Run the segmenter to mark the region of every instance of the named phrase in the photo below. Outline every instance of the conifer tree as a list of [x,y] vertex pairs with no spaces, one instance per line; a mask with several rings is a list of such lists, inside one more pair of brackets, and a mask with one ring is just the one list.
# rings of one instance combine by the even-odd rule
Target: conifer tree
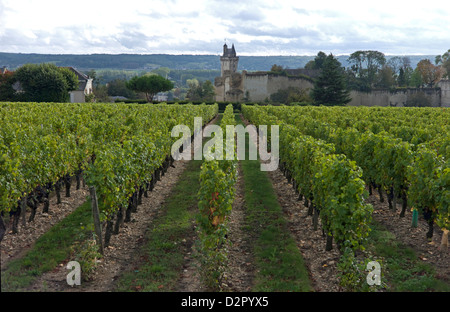
[[316,105],[334,106],[347,104],[351,101],[350,94],[345,81],[345,76],[340,63],[331,53],[326,58],[323,64],[321,73],[315,82],[311,95]]

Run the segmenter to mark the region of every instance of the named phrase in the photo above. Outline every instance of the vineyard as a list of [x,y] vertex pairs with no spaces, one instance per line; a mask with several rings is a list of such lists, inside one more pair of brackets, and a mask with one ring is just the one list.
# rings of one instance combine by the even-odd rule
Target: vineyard
[[[450,227],[450,112],[443,108],[322,107],[241,105],[241,111],[235,111],[230,103],[222,114],[217,105],[169,104],[140,105],[135,104],[0,103],[0,191],[2,267],[2,291],[41,291],[43,284],[53,291],[253,291],[387,291],[410,290],[407,285],[415,285],[420,290],[448,291],[450,286],[448,235]],[[229,147],[236,137],[224,136],[228,128],[238,125],[268,126],[267,142],[273,142],[270,126],[279,126],[279,163],[276,172],[262,172],[259,166],[261,160],[237,160],[235,147],[225,149],[223,160],[213,159],[218,145]],[[215,124],[224,135],[212,145],[203,133],[203,160],[174,160],[173,149],[182,153],[185,146],[171,131],[178,125],[186,125],[192,132],[185,139],[195,142],[195,117],[201,117],[203,128]],[[81,262],[84,279],[80,288],[67,286],[65,264],[74,259]],[[378,239],[381,246],[394,245],[394,254],[406,254],[406,247],[420,254],[415,260],[408,258],[401,266],[374,245]],[[369,285],[366,279],[368,262],[381,263],[381,284]],[[48,233],[52,234],[45,248],[39,243]],[[258,143],[248,136],[246,148]],[[46,249],[57,249],[45,259]],[[62,213],[63,207],[70,207],[69,211]]]
[[[331,222],[336,221],[336,227],[348,223],[348,228],[336,228],[334,232],[342,234],[352,232],[356,237],[344,237],[340,239],[356,248],[359,244],[356,238],[363,238],[366,231],[357,227],[370,222],[370,209],[364,203],[364,184],[368,185],[370,195],[375,188],[380,192],[380,200],[384,200],[382,191],[386,191],[390,209],[396,206],[396,198],[402,198],[402,209],[399,216],[403,217],[409,202],[410,207],[423,213],[431,228],[426,237],[433,236],[433,223],[435,222],[443,229],[449,229],[450,225],[449,213],[450,143],[449,136],[450,130],[448,110],[409,110],[389,109],[389,116],[387,109],[351,108],[315,109],[270,107],[261,109],[244,106],[243,113],[254,124],[278,125],[282,128],[280,141],[282,169],[293,182],[301,197],[312,203],[312,210],[331,209],[323,215],[324,219],[333,216]],[[341,212],[344,212],[343,219],[337,220]],[[347,206],[345,212],[339,209],[343,206]],[[332,207],[337,204],[336,211],[332,211]],[[349,219],[356,223],[349,225]],[[342,193],[345,188],[348,194]]]

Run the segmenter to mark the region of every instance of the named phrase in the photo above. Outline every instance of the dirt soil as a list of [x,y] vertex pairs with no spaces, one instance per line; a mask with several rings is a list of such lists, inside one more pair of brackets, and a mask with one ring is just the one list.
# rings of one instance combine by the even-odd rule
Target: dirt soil
[[[221,285],[222,291],[231,292],[242,292],[251,291],[254,271],[251,242],[248,234],[243,230],[245,207],[243,181],[239,170],[237,181],[236,192],[231,213],[228,220],[229,230],[227,236],[230,244],[228,247],[228,261],[224,276],[224,280]],[[193,248],[187,253],[185,258],[186,262],[179,282],[179,286],[176,291],[183,292],[209,291],[202,284],[198,273],[199,265],[195,258],[196,251]],[[196,240],[193,236],[190,240]]]
[[142,197],[142,204],[138,206],[137,212],[131,214],[131,221],[123,224],[117,235],[112,235],[110,244],[104,251],[104,256],[98,260],[97,267],[90,281],[86,282],[82,281],[80,286],[72,287],[67,284],[66,277],[69,271],[66,267],[66,263],[62,263],[52,271],[44,274],[29,288],[29,291],[46,291],[50,292],[63,291],[86,292],[107,292],[113,290],[115,279],[133,263],[133,256],[135,252],[143,243],[146,230],[149,224],[156,215],[174,186],[177,182],[178,178],[185,168],[186,161],[177,161],[174,168],[170,167],[161,180],[157,182],[152,192],[148,192],[148,198]]
[[35,242],[42,234],[46,233],[49,229],[67,216],[86,201],[89,191],[87,187],[82,187],[82,185],[78,191],[71,187],[70,197],[65,197],[65,191],[61,192],[61,203],[57,205],[57,198],[53,192],[49,198],[50,204],[48,213],[42,213],[43,204],[40,204],[36,212],[34,220],[30,223],[28,222],[29,212],[27,211],[26,219],[27,221],[26,226],[23,226],[20,219],[17,234],[12,234],[12,219],[6,225],[7,229],[6,234],[0,244],[1,258],[1,266],[3,270],[9,261],[18,258],[31,248]]
[[443,232],[437,225],[434,225],[434,230],[431,242],[425,237],[428,230],[428,223],[419,215],[418,225],[416,229],[411,227],[412,219],[412,212],[407,209],[405,216],[400,218],[401,204],[397,203],[396,210],[389,208],[386,198],[386,194],[384,194],[384,202],[381,204],[379,195],[372,194],[368,199],[367,202],[373,205],[374,209],[373,218],[385,226],[391,233],[395,235],[396,239],[414,250],[422,261],[430,264],[435,268],[437,277],[447,283],[450,283],[450,251],[448,248],[444,250],[440,250],[441,241]]
[[272,182],[274,190],[278,198],[279,203],[282,208],[288,222],[289,229],[294,238],[308,268],[313,287],[316,292],[334,292],[341,291],[337,274],[337,265],[340,256],[335,245],[331,251],[325,251],[326,239],[322,234],[320,219],[318,228],[315,232],[312,222],[312,216],[307,215],[308,208],[305,206],[303,201],[298,201],[298,196],[292,186],[284,176],[280,170],[275,171],[269,171],[268,174]]
[[238,292],[247,292],[251,291],[253,279],[255,273],[255,269],[253,265],[253,259],[252,244],[250,236],[243,228],[245,221],[245,214],[244,183],[240,168],[238,166],[238,173],[235,197],[229,221],[229,229],[228,238],[231,243],[228,256],[229,261],[225,275],[226,279],[223,291]]

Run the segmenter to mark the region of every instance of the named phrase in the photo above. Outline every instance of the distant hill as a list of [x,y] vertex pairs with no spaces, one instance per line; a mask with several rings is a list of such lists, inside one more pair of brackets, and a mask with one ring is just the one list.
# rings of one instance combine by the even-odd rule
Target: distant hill
[[[8,69],[13,70],[27,63],[53,63],[59,66],[72,66],[80,70],[103,69],[140,70],[151,70],[160,67],[167,67],[171,69],[185,69],[220,70],[220,55],[180,55],[158,54],[141,55],[139,54],[92,54],[86,55],[64,54],[36,54],[6,53],[0,52],[0,68],[6,66]],[[270,70],[271,66],[274,64],[293,69],[298,68],[303,68],[308,61],[314,59],[314,56],[240,56],[238,70],[258,71]],[[429,56],[425,55],[416,55],[414,56],[409,56],[411,60],[411,66],[414,68],[421,59],[428,58],[434,63],[434,55]],[[347,59],[349,55],[337,56],[343,67],[348,67]]]

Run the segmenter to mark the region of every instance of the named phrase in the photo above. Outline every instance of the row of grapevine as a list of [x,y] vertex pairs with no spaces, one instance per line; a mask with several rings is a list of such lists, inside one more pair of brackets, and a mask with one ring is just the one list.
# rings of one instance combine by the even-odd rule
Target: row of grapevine
[[[200,188],[198,193],[199,203],[199,212],[198,222],[200,230],[199,234],[200,248],[202,256],[202,275],[205,281],[210,287],[218,289],[220,286],[227,258],[227,250],[228,216],[230,215],[235,195],[235,185],[237,177],[237,164],[235,155],[234,143],[228,145],[229,149],[225,152],[233,154],[233,160],[227,160],[226,158],[219,160],[213,157],[215,144],[207,153],[203,161],[200,173]],[[226,125],[235,125],[235,118],[232,105],[231,104],[226,107],[220,125],[223,134],[226,134]],[[226,146],[226,138],[219,143]]]
[[[449,114],[448,110],[427,108],[423,109],[363,108],[350,107],[342,109],[332,110],[326,108],[319,113],[319,108],[300,108],[272,107],[267,109],[275,116],[293,125],[303,133],[308,134],[334,144],[337,152],[345,154],[363,169],[363,177],[371,191],[373,187],[378,188],[381,200],[383,200],[383,190],[388,194],[389,208],[395,208],[397,198],[401,198],[403,202],[402,210],[399,216],[404,216],[408,205],[422,212],[429,225],[428,239],[432,237],[434,221],[445,231],[450,228],[449,206],[450,198],[450,163]],[[399,135],[413,132],[414,135]],[[424,136],[424,133],[433,134]],[[366,120],[362,112],[366,114]],[[397,116],[399,121],[395,122]]]
[[171,145],[177,139],[171,137],[171,130],[175,125],[184,124],[194,130],[194,117],[201,116],[206,123],[217,114],[218,109],[217,105],[172,105],[162,104],[149,106],[114,104],[19,103],[0,103],[0,127],[0,206],[2,214],[8,212],[16,215],[26,209],[27,198],[36,198],[39,193],[45,193],[44,198],[63,181],[68,181],[74,174],[78,176],[82,175],[89,186],[95,187],[98,197],[103,220],[109,220],[109,225],[116,214],[123,217],[123,210],[131,207],[130,202],[136,203],[137,194],[141,195],[149,189],[170,164]]
[[449,145],[448,133],[450,132],[449,115],[449,110],[445,108],[421,108],[373,107],[291,107],[290,110],[295,112],[294,115],[307,119],[311,122],[325,122],[335,128],[354,128],[361,132],[369,131],[375,134],[382,132],[386,132],[392,135],[416,146],[422,143],[432,144],[441,142],[444,148],[441,153],[449,153],[445,150]]
[[[78,107],[73,107],[73,114],[65,107],[61,107],[43,104],[42,106],[22,103],[3,103],[0,108],[1,123],[0,134],[0,153],[1,157],[0,176],[0,203],[1,213],[10,212],[17,216],[19,212],[25,210],[27,203],[35,212],[37,197],[43,197],[47,200],[44,210],[48,210],[48,197],[51,187],[55,187],[59,191],[62,182],[67,181],[67,177],[72,175],[87,163],[86,153],[90,148],[89,143],[83,140],[83,133],[86,129],[79,124],[79,120],[67,118],[68,116],[77,114]],[[18,230],[14,226],[13,231]],[[29,221],[33,221],[31,216]],[[16,216],[15,221],[19,220]]]
[[245,118],[257,126],[262,125],[279,125],[280,167],[302,197],[309,202],[309,213],[314,215],[314,225],[317,226],[319,216],[324,230],[328,236],[326,249],[331,249],[331,239],[334,238],[340,250],[344,250],[348,247],[353,250],[364,249],[364,240],[368,236],[371,217],[372,207],[364,202],[367,196],[364,182],[361,178],[362,172],[358,166],[344,155],[336,152],[334,145],[304,134],[295,127],[272,115],[263,107],[242,105],[242,111]]

